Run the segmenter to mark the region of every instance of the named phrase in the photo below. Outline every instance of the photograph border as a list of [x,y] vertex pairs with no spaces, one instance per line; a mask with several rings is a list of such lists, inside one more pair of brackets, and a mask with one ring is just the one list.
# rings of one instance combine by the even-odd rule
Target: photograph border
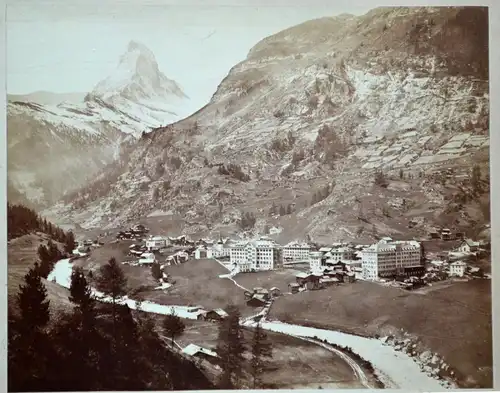
[[[373,8],[381,6],[489,6],[489,64],[490,76],[489,80],[490,92],[490,138],[491,208],[492,279],[493,343],[494,362],[493,369],[495,388],[500,384],[500,371],[497,357],[500,352],[500,326],[498,320],[500,316],[500,286],[496,282],[500,273],[500,268],[495,267],[493,260],[500,258],[500,213],[500,201],[497,203],[495,196],[499,196],[500,176],[493,176],[494,173],[500,173],[500,155],[492,154],[494,145],[500,147],[500,136],[498,132],[491,132],[500,127],[500,101],[499,97],[500,91],[499,71],[500,67],[499,46],[496,41],[500,35],[500,3],[493,0],[477,2],[469,1],[406,1],[384,2],[351,0],[349,4],[373,4]],[[4,55],[0,61],[2,69],[2,106],[1,113],[2,131],[0,135],[1,160],[0,165],[0,182],[4,188],[0,194],[0,217],[5,218],[7,213],[6,198],[7,164],[6,138],[6,8],[9,4],[5,4],[1,11],[2,30],[0,36],[1,48]],[[302,6],[313,7],[317,5],[324,5],[329,0],[259,0],[255,1],[231,0],[210,0],[144,1],[144,3],[166,6],[179,4],[196,6],[225,6],[250,5],[255,7],[278,6]],[[3,220],[0,229],[0,254],[5,264],[0,275],[0,289],[4,301],[0,308],[2,318],[7,322],[7,233],[6,224]],[[0,326],[0,330],[2,337],[0,379],[7,392],[7,324],[3,322]],[[61,0],[54,1],[46,0],[11,0],[7,3],[43,3],[46,7],[56,6]],[[128,1],[120,0],[106,0],[95,3],[101,4],[106,3],[121,6]],[[78,3],[71,0],[67,0],[63,3]],[[350,389],[345,391],[351,392],[356,391]],[[85,3],[93,3],[94,0]]]

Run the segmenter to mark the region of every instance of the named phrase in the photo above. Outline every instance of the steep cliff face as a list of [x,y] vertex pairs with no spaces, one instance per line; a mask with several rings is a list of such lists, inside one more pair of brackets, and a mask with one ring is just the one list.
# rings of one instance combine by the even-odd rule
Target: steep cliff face
[[[84,102],[72,104],[67,102],[51,105],[43,105],[32,102],[20,101],[9,102],[7,111],[8,147],[8,173],[11,187],[24,194],[32,202],[40,206],[50,205],[66,192],[83,186],[101,169],[115,160],[123,142],[137,138],[146,130],[178,120],[183,114],[182,104],[187,98],[178,85],[160,72],[153,54],[145,46],[132,41],[121,59],[115,72],[99,83],[92,92],[86,95]],[[17,194],[11,193],[12,198]]]
[[[311,236],[316,239],[350,239],[411,231],[420,234],[436,223],[474,229],[489,219],[487,186],[489,147],[488,43],[487,10],[482,8],[378,8],[360,17],[346,15],[310,21],[283,31],[260,42],[250,51],[246,60],[235,66],[221,83],[209,104],[189,118],[154,131],[128,152],[123,164],[107,170],[102,176],[114,179],[109,187],[94,185],[68,198],[52,210],[67,219],[81,221],[86,225],[116,225],[124,221],[141,217],[155,210],[169,211],[185,218],[187,231],[222,230],[233,231],[242,230],[242,212],[251,212],[256,218],[255,230],[271,229],[285,237]],[[471,164],[479,165],[481,187],[477,185],[470,172]]]

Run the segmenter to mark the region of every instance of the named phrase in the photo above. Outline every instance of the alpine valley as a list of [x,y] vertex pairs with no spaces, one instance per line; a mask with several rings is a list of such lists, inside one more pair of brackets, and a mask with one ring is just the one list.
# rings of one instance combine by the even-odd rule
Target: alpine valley
[[[371,239],[381,235],[424,234],[435,226],[449,226],[475,235],[487,235],[489,220],[489,120],[488,59],[487,12],[480,8],[443,7],[413,8],[377,8],[362,16],[343,15],[309,21],[266,38],[252,47],[246,59],[232,68],[207,105],[180,121],[174,114],[187,98],[177,85],[160,74],[153,56],[142,45],[131,43],[116,74],[103,81],[86,97],[84,106],[61,104],[54,108],[24,103],[9,103],[9,177],[14,186],[31,199],[53,205],[43,213],[63,223],[77,223],[84,228],[114,228],[146,217],[178,220],[178,231],[191,234],[218,233],[266,232],[279,238],[311,237],[314,241]],[[151,132],[141,133],[149,127],[155,127]]]

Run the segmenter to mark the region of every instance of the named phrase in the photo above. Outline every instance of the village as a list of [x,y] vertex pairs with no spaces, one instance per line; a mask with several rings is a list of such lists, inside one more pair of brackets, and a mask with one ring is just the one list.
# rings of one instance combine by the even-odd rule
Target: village
[[[80,240],[74,252],[75,260],[86,261],[94,259],[100,263],[106,262],[97,251],[109,248],[122,252],[119,262],[123,265],[130,280],[136,278],[138,290],[134,292],[144,300],[168,304],[183,304],[188,317],[203,325],[193,325],[193,331],[179,340],[179,350],[209,368],[217,367],[217,356],[210,341],[215,328],[209,325],[227,317],[226,304],[235,304],[241,307],[243,320],[257,322],[272,318],[271,311],[285,321],[295,304],[302,309],[330,308],[330,295],[352,292],[348,287],[353,285],[353,291],[389,291],[388,287],[407,292],[429,291],[469,281],[491,277],[478,261],[489,258],[489,243],[468,239],[461,233],[444,228],[430,233],[426,239],[396,240],[386,236],[372,244],[336,243],[320,245],[297,240],[281,245],[269,237],[261,236],[251,239],[232,239],[219,236],[214,239],[202,238],[195,241],[186,235],[172,236],[153,234],[143,225],[139,224],[121,232],[100,234],[96,239]],[[197,330],[207,333],[191,337]],[[313,296],[303,300],[301,293]],[[358,288],[359,283],[366,283],[367,287]],[[147,289],[149,282],[154,282],[154,287]],[[296,318],[303,310],[297,309]]]
[[[263,236],[248,240],[237,240],[228,238],[191,240],[188,236],[171,237],[151,234],[145,226],[139,224],[125,231],[119,231],[114,242],[128,242],[127,258],[121,263],[134,266],[150,266],[159,265],[161,272],[158,289],[168,289],[173,285],[169,280],[168,267],[185,263],[189,260],[213,259],[228,270],[228,278],[238,274],[290,270],[297,271],[287,288],[289,294],[319,289],[359,280],[376,282],[386,286],[393,286],[410,290],[432,285],[445,280],[463,280],[488,277],[481,267],[475,266],[474,261],[489,255],[489,243],[465,238],[462,232],[453,232],[446,228],[429,233],[428,239],[414,240],[395,240],[389,237],[384,237],[374,244],[366,245],[347,243],[334,243],[328,246],[322,246],[295,241],[281,246],[269,237]],[[245,292],[246,300],[251,306],[263,306],[272,298],[280,295],[284,291],[276,287],[265,288],[257,287]],[[74,254],[80,257],[88,255],[92,248],[103,246],[102,240],[87,240],[79,242]],[[426,250],[426,245],[435,242],[455,244],[451,249],[436,252]]]

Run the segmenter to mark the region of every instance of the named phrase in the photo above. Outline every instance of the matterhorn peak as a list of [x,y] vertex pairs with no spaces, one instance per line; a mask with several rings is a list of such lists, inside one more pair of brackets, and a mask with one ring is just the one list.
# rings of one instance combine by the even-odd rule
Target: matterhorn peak
[[137,41],[133,40],[131,40],[128,45],[127,49],[129,52],[132,51],[139,50],[145,52],[152,53],[145,45]]
[[92,93],[92,96],[96,96],[106,100],[112,99],[118,96],[137,102],[147,99],[155,98],[164,101],[171,101],[172,98],[178,99],[187,97],[175,81],[169,79],[159,70],[159,66],[153,53],[147,46],[137,41],[133,40],[128,43],[126,52],[120,57],[118,65],[112,74],[97,84]]

